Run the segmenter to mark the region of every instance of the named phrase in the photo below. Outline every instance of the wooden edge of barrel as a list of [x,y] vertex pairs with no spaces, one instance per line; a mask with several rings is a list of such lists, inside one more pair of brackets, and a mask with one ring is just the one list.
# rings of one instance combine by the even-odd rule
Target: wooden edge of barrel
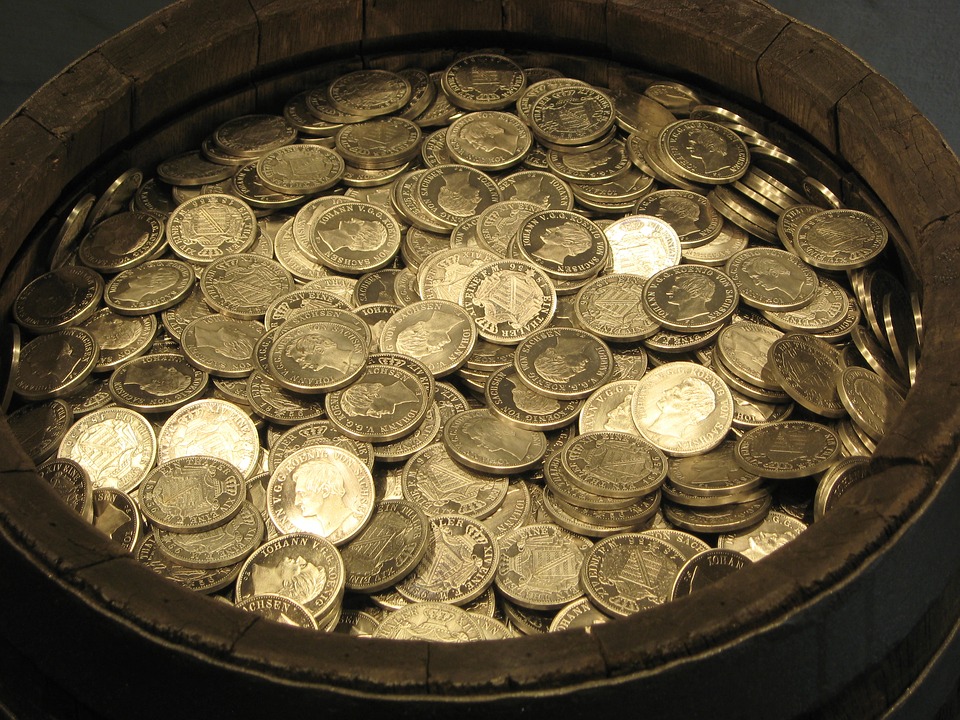
[[307,61],[314,62],[340,56],[352,56],[358,54],[363,34],[364,0],[327,0],[321,3],[314,0],[250,0],[259,27],[257,69],[258,74],[277,66],[289,67]]
[[[854,111],[855,90],[848,93],[838,101],[837,112],[839,119],[840,152],[849,147],[855,151],[859,143],[865,148],[861,157],[854,157],[858,171],[871,186],[878,182],[878,194],[884,202],[890,203],[894,215],[903,226],[912,242],[930,239],[938,230],[931,223],[951,221],[955,209],[950,209],[946,215],[932,215],[937,209],[925,206],[913,210],[906,202],[897,203],[892,182],[885,180],[887,174],[871,164],[887,162],[889,157],[879,153],[874,158],[868,150],[870,143],[879,136],[886,141],[882,147],[887,147],[892,139],[902,135],[905,119],[908,126],[913,123],[922,129],[923,121],[907,111],[907,117],[891,118],[889,108],[875,108],[872,117],[856,118]],[[756,48],[745,53],[735,53],[735,60],[722,63],[723,71],[712,74],[709,62],[716,59],[721,50],[702,50],[691,53],[689,46],[694,43],[693,38],[673,50],[665,58],[658,61],[645,59],[640,53],[653,52],[653,50],[636,50],[645,35],[658,32],[656,23],[645,25],[647,18],[643,18],[624,2],[612,2],[608,9],[608,21],[617,26],[615,30],[608,25],[612,53],[618,58],[643,61],[645,65],[660,67],[682,67],[686,64],[688,74],[700,76],[718,84],[727,83],[731,89],[756,100],[760,100],[760,86],[756,81],[757,71],[753,70],[753,79],[744,69],[749,65],[745,55],[752,55],[754,65],[763,54],[754,52]],[[234,86],[238,81],[245,82],[249,72],[248,55],[243,54],[244,62],[232,62],[239,53],[240,38],[250,38],[247,28],[239,26],[227,29],[224,39],[233,68],[230,72],[217,73],[216,77],[203,78],[206,85],[198,82],[175,97],[158,97],[152,105],[138,106],[151,83],[171,83],[177,72],[183,72],[188,59],[197,48],[186,42],[182,48],[168,49],[173,60],[165,64],[156,76],[150,76],[151,68],[150,62],[144,62],[142,75],[129,64],[129,49],[137,44],[123,34],[124,41],[119,49],[112,47],[110,41],[101,48],[104,57],[111,61],[120,73],[135,82],[135,111],[130,124],[138,126],[167,112],[166,103],[173,107],[180,103],[192,102],[198,97],[207,97],[218,89]],[[28,149],[23,155],[22,164],[16,164],[19,183],[4,182],[7,187],[22,192],[28,189],[30,206],[42,209],[51,206],[65,185],[74,178],[64,168],[63,158],[67,152],[64,141],[45,131],[32,119],[21,114],[0,128],[0,146]],[[956,179],[956,158],[950,154],[945,156],[934,142],[930,155],[922,154],[923,161],[914,169],[915,163],[909,163],[916,182],[922,189],[935,186],[931,182],[944,173]],[[11,238],[15,241],[9,244],[4,241],[2,252],[9,254],[15,251],[34,223],[29,222],[29,213],[24,213],[25,198],[4,197],[4,204],[0,205],[0,219],[13,219],[13,229],[4,234],[6,238]],[[68,541],[61,538],[40,541],[39,547],[32,539],[44,536],[35,525],[42,520],[36,515],[24,517],[11,515],[3,519],[13,522],[22,533],[12,540],[19,544],[30,538],[24,552],[30,554],[38,547],[60,551],[58,545]],[[625,628],[630,628],[632,635],[642,626],[658,618],[640,616],[619,625],[615,629],[598,631],[603,638],[605,656],[616,649]],[[924,374],[934,362],[944,367],[942,379],[947,377],[948,366],[952,357],[939,355],[938,345],[925,345],[925,357]],[[758,17],[750,26],[759,35],[772,41],[785,25],[785,21],[774,34],[769,29],[782,21],[771,22]],[[920,460],[938,475],[944,471],[949,458],[944,442],[942,450],[931,455],[935,462],[926,462],[928,456],[921,456]],[[786,579],[790,576],[778,571],[793,556],[784,549],[783,559],[773,557],[762,573],[770,573],[773,578]],[[149,31],[139,29],[137,42],[146,43],[150,37],[168,31],[175,36],[174,30],[163,27],[164,20],[160,19]],[[372,26],[370,30],[389,33],[406,26],[401,22],[388,23],[385,16],[373,18],[381,24]],[[658,10],[665,23],[674,17],[672,3],[660,2]],[[914,149],[912,144],[901,140],[902,146],[894,156],[906,162]],[[896,91],[885,95],[896,107],[894,112],[900,112],[906,102]],[[919,456],[916,447],[911,451],[909,444],[904,444],[904,455],[898,456],[898,461],[911,461]],[[630,655],[630,643],[622,643],[626,666],[637,666],[636,655]],[[116,559],[106,557],[102,567],[127,567],[127,558]],[[697,14],[699,23],[717,23],[717,19],[705,9]],[[956,252],[955,245],[946,234],[940,254]],[[670,615],[681,612],[682,607],[679,603],[677,608],[667,607],[657,611],[658,615]],[[857,87],[864,88],[881,81],[868,74]],[[758,3],[737,3],[738,8],[763,8],[766,14],[770,9]],[[150,616],[152,604],[146,603],[136,608],[145,616]],[[394,16],[403,16],[403,3],[393,2]],[[952,204],[958,197],[952,190],[944,190],[944,197]],[[896,522],[901,524],[905,517],[919,521],[918,512],[906,516],[896,515]],[[696,596],[687,603],[688,609],[691,604],[708,603],[709,598],[705,595],[702,600]],[[143,619],[140,615],[122,612],[130,623]],[[94,565],[85,569],[87,578],[95,576],[98,566]],[[716,40],[722,46],[733,38],[742,39],[734,32],[725,39]],[[224,7],[232,4],[213,3],[216,12],[224,12]],[[847,576],[842,573],[826,578],[831,581],[839,581]],[[946,420],[939,413],[934,420],[941,424],[953,419],[952,415]],[[219,46],[206,44],[208,58]],[[724,595],[723,587],[708,590],[713,595]],[[935,379],[928,384],[930,396],[936,392]],[[259,631],[258,627],[267,625],[258,623],[251,626],[257,630],[243,631],[252,634]],[[387,3],[377,3],[379,11],[386,12]],[[54,171],[52,179],[44,180],[43,175],[50,172],[52,167]],[[928,270],[923,273],[924,283],[932,279]],[[899,526],[886,526],[885,533],[892,533]],[[631,34],[627,31],[631,25],[642,35]],[[45,515],[59,516],[64,513],[52,510]],[[113,601],[120,607],[130,607],[118,599]],[[170,591],[178,602],[183,594],[175,592]],[[716,39],[715,27],[710,29],[709,37]],[[884,513],[884,505],[870,511]],[[800,125],[800,117],[787,117]],[[824,531],[832,528],[831,521],[824,525]],[[77,532],[94,532],[89,528],[84,527]],[[793,552],[800,552],[805,543],[801,543]],[[146,583],[147,590],[153,590],[154,583]],[[854,138],[854,131],[863,135],[859,140]],[[462,681],[456,681],[455,687],[465,687]],[[921,407],[911,401],[907,408]],[[945,307],[939,314],[945,316],[949,311]],[[934,130],[930,136],[935,140],[938,135]],[[877,101],[868,97],[867,105]],[[540,639],[532,639],[532,644],[536,646]],[[242,646],[244,632],[238,638]],[[372,41],[378,37],[375,33],[370,36]],[[935,315],[938,322],[945,318]],[[703,38],[697,37],[695,42],[702,42]],[[193,603],[184,603],[192,609]],[[460,651],[450,648],[452,654]],[[268,637],[271,633],[267,630],[263,630]],[[937,173],[933,173],[931,168],[937,168]],[[787,585],[785,591],[795,586]],[[611,667],[617,667],[617,663],[611,663]],[[657,52],[662,48],[658,42]],[[375,48],[375,42],[368,45]],[[129,572],[136,572],[131,566]],[[693,642],[701,642],[695,637]]]

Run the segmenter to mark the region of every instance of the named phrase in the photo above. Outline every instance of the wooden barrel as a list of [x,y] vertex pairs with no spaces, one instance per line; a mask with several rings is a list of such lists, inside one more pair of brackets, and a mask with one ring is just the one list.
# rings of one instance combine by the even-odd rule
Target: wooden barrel
[[[960,420],[960,313],[960,166],[938,132],[895,87],[835,41],[755,0],[215,0],[183,0],[104,43],[49,82],[0,127],[0,304],[4,311],[39,263],[71,203],[87,187],[99,188],[129,166],[148,167],[182,148],[197,147],[210,128],[229,117],[268,108],[317,81],[363,66],[441,66],[463,48],[499,46],[605,86],[635,71],[656,71],[720,91],[768,119],[763,130],[774,137],[799,128],[812,140],[802,149],[848,205],[881,214],[893,229],[901,257],[921,281],[926,330],[919,374],[899,422],[878,446],[871,479],[846,495],[844,503],[774,555],[693,596],[583,632],[460,645],[372,640],[305,632],[266,621],[164,582],[60,504],[0,420],[0,702],[22,717],[271,717],[360,713],[364,718],[503,717],[542,712],[570,718],[611,712],[658,717],[931,717],[956,710],[960,589],[960,479],[955,471]],[[818,161],[826,152],[842,158],[838,166]]]

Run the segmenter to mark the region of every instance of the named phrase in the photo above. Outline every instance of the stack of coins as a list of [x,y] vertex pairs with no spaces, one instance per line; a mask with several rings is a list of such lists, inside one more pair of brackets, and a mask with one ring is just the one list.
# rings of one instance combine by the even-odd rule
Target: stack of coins
[[70,505],[159,574],[280,622],[349,634],[455,641],[555,631],[623,617],[680,597],[775,550],[836,505],[853,483],[868,482],[869,456],[893,423],[916,372],[923,323],[911,281],[886,260],[891,229],[873,215],[847,206],[795,158],[724,101],[662,78],[643,87],[600,88],[545,68],[523,68],[508,57],[483,51],[458,58],[441,71],[361,69],[297,94],[276,114],[244,115],[213,128],[200,147],[160,162],[153,177],[131,168],[100,196],[84,195],[69,214],[49,255],[50,265],[19,292],[11,328],[10,426],[45,478]]

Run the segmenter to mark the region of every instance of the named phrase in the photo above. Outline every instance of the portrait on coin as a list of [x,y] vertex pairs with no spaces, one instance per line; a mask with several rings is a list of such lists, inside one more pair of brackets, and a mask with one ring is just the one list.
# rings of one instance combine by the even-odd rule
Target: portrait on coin
[[344,340],[343,344],[339,343],[336,336],[330,333],[322,332],[315,332],[301,335],[284,347],[284,354],[294,367],[319,375],[326,375],[332,373],[342,374],[348,372],[355,362],[355,354],[353,350],[353,346]]
[[742,265],[743,272],[750,277],[756,286],[769,293],[776,293],[778,298],[794,301],[809,289],[811,281],[797,268],[791,265],[789,261],[782,260],[774,256],[762,255],[747,258]]
[[677,276],[665,293],[668,303],[676,308],[675,321],[682,322],[710,315],[710,310],[706,305],[712,301],[717,290],[716,284],[705,276],[693,273],[685,273]]
[[145,270],[123,273],[115,279],[112,290],[115,295],[125,301],[140,304],[148,304],[159,301],[177,287],[181,281],[181,273],[174,267],[166,265],[158,265]]
[[541,243],[539,247],[531,250],[532,254],[557,265],[563,265],[568,258],[575,257],[591,250],[594,244],[594,240],[586,229],[571,223],[563,223],[558,225],[545,227],[540,236]]
[[686,197],[676,195],[661,198],[655,206],[656,210],[656,215],[660,217],[676,230],[678,236],[682,239],[698,233],[702,229],[698,226],[701,220],[702,208],[698,203]]
[[522,462],[526,460],[535,442],[527,432],[516,432],[508,425],[497,420],[491,416],[487,418],[481,417],[472,421],[464,422],[461,428],[464,435],[471,440],[474,445],[495,456],[506,454],[514,462]]
[[42,318],[56,318],[70,312],[82,303],[82,299],[88,291],[84,285],[64,277],[58,273],[48,273],[35,280],[30,287],[30,313]]
[[477,213],[481,198],[481,191],[472,185],[469,174],[460,172],[443,175],[443,183],[438,191],[437,202],[442,209],[453,215],[466,218]]
[[248,335],[239,328],[219,323],[202,323],[194,326],[193,340],[197,348],[206,354],[221,357],[233,361],[248,361],[252,356],[256,339]]
[[295,557],[282,556],[277,564],[271,566],[264,564],[254,564],[252,568],[252,594],[278,594],[305,605],[316,599],[323,591],[327,581],[327,571],[299,555]]
[[355,218],[338,221],[336,228],[318,228],[314,238],[330,252],[340,255],[347,251],[348,254],[371,253],[382,247],[387,241],[387,229],[380,223]]
[[294,505],[307,522],[305,529],[319,528],[319,534],[326,538],[336,535],[340,537],[347,535],[359,527],[362,517],[351,505],[352,499],[348,493],[345,478],[350,477],[350,470],[337,460],[328,458],[319,458],[304,462],[293,469],[290,476],[295,488]]
[[507,123],[484,118],[479,118],[466,123],[462,127],[460,135],[462,141],[476,152],[481,153],[492,153],[496,151],[497,155],[511,155],[520,151],[520,137],[518,131]]
[[401,380],[388,383],[362,379],[343,390],[341,396],[341,405],[346,413],[351,415],[375,418],[389,418],[400,412],[406,412],[400,408],[409,405],[419,405],[420,397]]
[[533,367],[536,372],[547,381],[556,385],[564,385],[588,368],[591,363],[591,358],[585,351],[584,343],[573,339],[558,338],[555,343],[548,346],[533,359]]
[[642,425],[648,430],[661,436],[672,437],[680,439],[700,434],[699,424],[709,418],[716,408],[716,395],[711,387],[704,381],[694,377],[688,377],[662,391],[656,402],[657,414]]
[[713,175],[731,169],[737,165],[740,159],[735,147],[731,146],[718,132],[706,127],[693,127],[686,132],[685,148],[689,157],[699,162],[704,174]]
[[123,385],[130,385],[138,387],[142,393],[154,396],[165,396],[174,395],[188,389],[193,381],[193,376],[191,371],[175,362],[167,362],[160,361],[149,364],[139,363],[131,364],[122,376]]

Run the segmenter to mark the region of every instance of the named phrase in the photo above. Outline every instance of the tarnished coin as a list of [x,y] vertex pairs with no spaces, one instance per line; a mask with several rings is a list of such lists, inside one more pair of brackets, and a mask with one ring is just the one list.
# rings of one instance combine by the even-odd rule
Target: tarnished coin
[[647,279],[663,269],[679,264],[681,255],[681,248],[678,234],[670,225],[661,219],[646,215],[631,215],[615,221],[604,229],[610,248],[614,272],[635,274]]
[[435,377],[441,377],[454,371],[464,364],[474,347],[477,339],[477,330],[472,317],[460,306],[447,300],[423,300],[406,306],[394,314],[384,325],[380,339],[380,348],[386,352],[398,352],[418,359],[428,367]]
[[850,270],[865,267],[883,251],[888,239],[888,232],[883,223],[868,213],[849,209],[828,209],[807,219],[797,228],[795,242],[797,252],[804,261],[815,267],[827,270]]
[[213,142],[225,153],[236,156],[249,157],[259,157],[270,151],[295,141],[297,136],[296,132],[283,117],[272,115],[245,115],[230,120],[220,125],[213,134]]
[[259,231],[253,211],[243,200],[228,194],[211,194],[198,196],[181,204],[171,214],[167,224],[167,238],[172,251],[179,257],[192,263],[207,264],[224,255],[240,253],[252,246]]
[[811,411],[828,418],[840,418],[846,416],[846,410],[838,395],[836,377],[840,372],[837,351],[825,342],[809,335],[793,333],[776,340],[769,347],[768,354],[770,370],[782,387],[797,403]]
[[413,159],[421,149],[422,133],[420,127],[412,121],[398,117],[390,117],[364,121],[360,123],[344,125],[335,135],[336,152],[353,168],[372,170],[395,168]]
[[257,472],[260,449],[259,437],[254,423],[245,412],[232,403],[214,399],[201,399],[185,405],[172,414],[163,425],[158,438],[159,451],[157,459],[160,464],[178,457],[193,455],[209,455],[226,461],[238,469],[245,478],[249,478]]
[[431,395],[415,374],[403,368],[369,363],[356,381],[348,387],[326,394],[325,405],[329,419],[345,434],[352,438],[373,442],[387,442],[398,439],[412,432],[424,419],[431,399]]
[[420,602],[409,604],[387,615],[374,632],[373,637],[406,640],[415,640],[435,642],[466,642],[484,639],[484,635],[480,625],[474,615],[457,606],[441,602]]
[[732,496],[753,490],[761,485],[761,477],[745,470],[738,464],[734,456],[735,441],[726,441],[714,449],[702,454],[678,458],[671,458],[668,465],[667,474],[675,487],[687,494],[700,497],[721,496]]
[[630,161],[624,144],[618,140],[613,140],[598,148],[584,152],[577,146],[569,147],[570,152],[564,152],[559,149],[551,149],[547,154],[547,163],[553,173],[569,182],[589,184],[606,182],[612,180],[625,173],[630,166]]
[[583,592],[579,582],[580,570],[585,554],[592,546],[592,542],[553,525],[536,524],[519,528],[509,533],[500,540],[500,557],[495,579],[497,590],[518,605],[535,610],[557,610],[581,596]]
[[76,461],[88,472],[93,488],[110,487],[129,492],[137,488],[152,468],[158,456],[157,438],[150,423],[140,413],[124,408],[106,408],[84,415],[68,430],[60,445],[58,456]]
[[93,490],[89,475],[85,469],[78,462],[65,458],[52,458],[37,467],[37,472],[40,477],[51,486],[64,503],[89,522],[93,520],[93,507],[92,500]]
[[252,612],[265,618],[276,622],[314,630],[318,630],[318,625],[312,614],[301,604],[281,595],[273,594],[259,594],[237,602],[236,607],[247,612]]
[[292,291],[294,286],[292,275],[275,261],[255,255],[243,254],[224,256],[215,260],[206,267],[200,280],[200,287],[206,303],[216,311],[227,316],[243,320],[252,320],[264,317],[267,310],[276,299]]
[[[196,186],[222,181],[231,177],[235,170],[232,166],[213,162],[209,160],[199,151],[190,151],[162,161],[157,165],[156,172],[159,179],[175,187]],[[142,193],[139,197],[144,197]]]
[[104,281],[96,271],[82,266],[65,266],[44,274],[27,284],[17,296],[12,309],[14,319],[20,327],[34,333],[45,333],[82,323],[96,311],[104,290]]
[[64,436],[73,423],[74,415],[72,408],[65,400],[55,399],[48,401],[26,404],[7,416],[7,422],[14,437],[26,454],[38,465],[57,451]]
[[238,602],[254,596],[268,593],[281,595],[304,605],[315,618],[322,619],[326,618],[339,607],[344,590],[345,572],[342,558],[333,544],[321,537],[308,533],[299,532],[282,535],[267,542],[250,555],[244,563],[238,577],[236,594]]
[[841,401],[855,423],[873,439],[879,441],[896,419],[904,404],[904,399],[896,389],[884,383],[880,376],[865,368],[849,367],[842,370],[836,377],[837,390]]
[[179,353],[152,354],[129,360],[117,368],[110,377],[108,386],[111,397],[120,405],[145,413],[167,412],[172,411],[202,396],[208,385],[208,374],[194,367]]
[[159,259],[148,261],[118,274],[106,285],[104,292],[104,303],[116,312],[125,315],[147,315],[168,309],[179,303],[190,294],[194,286],[195,274],[192,268],[184,262],[170,259]]
[[632,405],[633,420],[641,434],[668,455],[681,457],[703,453],[719,445],[728,431],[732,422],[733,402],[728,386],[712,371],[695,363],[685,362],[674,362],[653,369],[642,378],[633,398]]
[[259,214],[265,214],[286,208],[290,208],[302,204],[307,197],[303,194],[294,194],[279,192],[266,184],[257,172],[257,161],[253,161],[239,167],[232,179],[232,183],[228,192],[247,204]]
[[274,341],[269,351],[268,362],[270,374],[284,387],[299,392],[311,394],[329,392],[349,385],[364,371],[367,355],[367,345],[365,337],[347,326],[336,322],[321,321],[295,325],[289,329],[284,329]]
[[659,135],[658,142],[663,158],[672,164],[672,169],[684,178],[696,183],[719,184],[731,182],[743,176],[749,167],[750,153],[744,142],[736,133],[720,124],[706,120],[680,120],[665,127]]
[[455,106],[470,110],[498,110],[504,108],[517,101],[526,88],[526,78],[523,71],[515,62],[503,56],[486,53],[477,53],[462,57],[450,64],[443,72],[440,78],[440,83],[444,94]]
[[400,246],[400,229],[396,220],[384,209],[371,203],[357,202],[348,202],[334,206],[314,216],[307,231],[316,257],[329,268],[352,275],[359,275],[384,267],[390,263]]
[[502,475],[519,473],[536,465],[543,457],[546,451],[546,439],[542,432],[521,430],[500,420],[486,409],[470,410],[451,419],[444,427],[443,440],[451,454],[457,461],[481,472]]
[[556,145],[568,146],[586,144],[605,136],[613,126],[615,118],[615,106],[608,95],[588,85],[574,85],[549,90],[535,100],[530,109],[529,119],[534,133],[541,139]]
[[547,431],[567,426],[576,419],[583,403],[574,399],[555,398],[529,388],[518,376],[512,364],[494,370],[487,381],[484,393],[488,408],[496,415],[507,423],[524,430]]
[[268,486],[268,510],[271,520],[282,533],[307,532],[320,536],[337,545],[347,542],[361,531],[372,515],[374,504],[374,484],[369,468],[353,453],[331,444],[303,448],[286,457],[272,473]]
[[461,165],[452,164],[439,166],[425,170],[418,178],[412,188],[414,201],[425,213],[430,224],[426,229],[438,228],[442,232],[448,232],[461,222],[474,215],[478,214],[491,205],[500,201],[499,189],[493,179],[480,170]]
[[820,520],[826,513],[830,511],[847,491],[869,477],[871,472],[870,461],[868,457],[847,457],[839,460],[826,470],[818,483],[814,499],[814,522]]
[[430,518],[425,552],[421,561],[396,587],[401,596],[415,603],[432,602],[442,602],[457,605],[463,605],[477,598],[493,583],[500,556],[498,543],[488,529],[478,520],[462,515],[438,515]]
[[387,589],[408,575],[417,565],[423,557],[427,547],[428,535],[428,522],[426,516],[413,504],[405,500],[385,500],[376,504],[372,519],[355,538],[341,548],[346,571],[346,588],[354,592],[371,593]]
[[246,486],[238,471],[226,461],[204,456],[188,456],[174,459],[151,470],[139,487],[139,500],[142,513],[155,527],[182,533],[202,532],[222,525],[239,512],[246,497]]
[[405,77],[397,73],[379,69],[363,69],[342,75],[331,82],[327,90],[329,101],[342,112],[361,117],[373,117],[398,111],[406,105],[411,95],[411,85]]
[[457,514],[482,519],[489,517],[503,503],[509,485],[505,479],[489,474],[482,475],[462,466],[453,459],[443,443],[435,443],[414,454],[404,467],[401,481],[404,498],[410,500],[429,517],[446,514]]
[[528,260],[544,270],[550,276],[557,279],[583,279],[596,276],[608,262],[609,246],[604,232],[594,223],[575,212],[564,210],[546,210],[527,217],[519,227],[516,236],[516,249]]
[[484,170],[503,170],[519,163],[530,149],[533,139],[525,124],[513,114],[493,111],[483,111],[465,114],[451,123],[445,135],[445,142],[450,154],[455,161]]
[[733,314],[739,299],[739,293],[736,286],[728,276],[712,267],[695,265],[684,265],[667,268],[656,273],[645,284],[643,297],[644,309],[665,328],[679,332],[698,332],[717,327]]
[[550,322],[556,310],[556,291],[548,276],[541,270],[531,263],[519,260],[501,260],[484,264],[467,277],[461,296],[461,303],[476,323],[480,336],[489,341],[501,344],[516,344]]
[[544,328],[531,334],[517,345],[514,361],[517,375],[521,381],[533,390],[546,396],[568,400],[583,399],[610,380],[613,370],[612,353],[603,341],[587,332],[573,328]]
[[120,212],[104,219],[94,226],[80,242],[78,249],[78,258],[82,264],[102,273],[115,273],[135,266],[155,256],[163,250],[164,236],[164,225],[155,215],[137,211]]
[[581,569],[581,582],[588,597],[598,609],[613,617],[625,617],[662,604],[669,600],[674,581],[685,561],[683,555],[671,545],[654,537],[638,533],[623,533],[598,541],[586,555]]
[[747,556],[734,550],[722,547],[707,550],[688,560],[681,569],[671,590],[670,600],[675,600],[688,595],[729,575],[734,573],[749,564],[750,560]]
[[217,592],[235,581],[240,569],[240,562],[220,567],[204,569],[187,567],[170,560],[159,550],[155,534],[151,532],[137,548],[135,554],[138,561],[159,575],[195,592],[206,594]]
[[795,310],[810,304],[815,297],[819,284],[816,273],[796,256],[788,252],[771,248],[749,248],[734,255],[726,264],[725,271],[737,285],[744,303],[753,307],[773,311]]
[[826,469],[839,456],[840,442],[836,433],[824,425],[805,421],[785,421],[755,428],[747,432],[738,440],[734,449],[734,458],[739,465],[749,472],[766,478],[785,479],[808,477]]
[[94,337],[89,331],[79,328],[68,327],[36,337],[25,344],[20,351],[20,360],[14,382],[14,392],[23,399],[36,401],[45,400],[67,395],[81,386],[90,375],[97,364],[99,356],[99,348]]
[[783,387],[774,373],[768,355],[771,345],[785,335],[774,328],[748,322],[731,324],[720,331],[714,350],[714,356],[728,369],[747,382],[765,389],[778,390]]
[[198,318],[184,328],[181,338],[183,353],[194,366],[217,377],[236,378],[246,377],[252,372],[255,366],[253,355],[256,344],[265,331],[262,323],[252,320],[239,320],[218,314]]
[[92,525],[118,543],[128,552],[133,553],[140,544],[143,523],[137,503],[126,493],[114,488],[104,488],[94,489],[92,499]]

